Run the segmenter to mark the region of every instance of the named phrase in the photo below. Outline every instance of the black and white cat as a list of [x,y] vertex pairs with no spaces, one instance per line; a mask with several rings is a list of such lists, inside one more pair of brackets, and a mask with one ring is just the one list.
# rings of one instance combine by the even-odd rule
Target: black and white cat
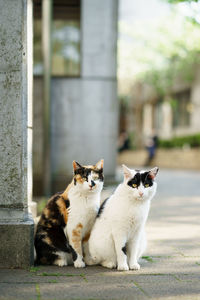
[[89,241],[89,251],[90,257],[86,255],[86,264],[100,264],[105,267],[112,268],[117,268],[119,270],[139,270],[140,268],[138,261],[146,247],[145,226],[149,211],[151,198],[152,199],[156,192],[157,185],[154,180],[158,171],[157,166],[149,171],[132,170],[123,165],[124,176],[124,180],[117,188],[112,196],[107,200],[103,202],[91,233]]

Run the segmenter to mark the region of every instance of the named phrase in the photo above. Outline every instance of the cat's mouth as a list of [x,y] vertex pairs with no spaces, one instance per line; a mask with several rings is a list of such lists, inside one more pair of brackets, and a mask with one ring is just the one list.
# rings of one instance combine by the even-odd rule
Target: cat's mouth
[[90,191],[91,190],[94,190],[96,188],[96,184],[95,186],[89,186]]

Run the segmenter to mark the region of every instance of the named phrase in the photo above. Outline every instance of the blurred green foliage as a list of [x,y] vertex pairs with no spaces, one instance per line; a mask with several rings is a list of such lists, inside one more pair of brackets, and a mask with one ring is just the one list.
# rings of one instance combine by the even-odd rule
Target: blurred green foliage
[[46,205],[48,200],[49,199],[45,197],[41,197],[38,202],[37,209],[37,214],[40,215],[42,214],[42,212]]
[[192,3],[193,2],[199,2],[199,0],[167,0],[168,2],[174,4],[182,2]]
[[[119,25],[120,37],[118,50],[119,60],[118,79],[119,77],[119,89],[122,94],[129,94],[134,82],[142,82],[152,86],[161,97],[166,94],[169,94],[177,80],[184,83],[192,82],[195,77],[196,68],[200,65],[200,45],[199,41],[200,31],[200,25],[196,16],[195,12],[193,17],[191,8],[190,17],[182,14],[179,6],[183,4],[177,2],[186,2],[181,0],[162,0],[171,4],[171,13],[165,17],[151,21],[146,21],[136,22],[131,26],[122,21]],[[190,3],[194,3],[194,1],[188,1],[188,11],[190,7]]]
[[159,147],[162,148],[182,148],[185,146],[189,146],[193,148],[196,147],[200,147],[200,133],[198,134],[196,134],[187,136],[177,137],[173,137],[172,139],[164,140],[160,139],[159,142]]

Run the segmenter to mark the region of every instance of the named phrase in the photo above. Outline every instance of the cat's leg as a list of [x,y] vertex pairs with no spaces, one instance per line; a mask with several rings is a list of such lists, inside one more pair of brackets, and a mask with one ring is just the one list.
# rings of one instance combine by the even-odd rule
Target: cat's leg
[[87,265],[93,265],[97,264],[95,262],[92,258],[89,251],[89,246],[88,239],[89,241],[90,234],[89,234],[85,236],[82,242],[83,248],[83,252],[84,260]]
[[53,264],[56,265],[60,266],[64,266],[68,265],[68,257],[73,256],[73,250],[69,243],[69,242],[62,228],[56,229],[56,233],[55,235],[55,231],[51,230],[50,229],[48,233],[49,239],[46,240],[52,241],[52,244],[55,250],[54,249],[55,256],[56,254],[56,259],[55,259]]
[[89,254],[90,258],[88,260],[84,259],[87,265],[95,265],[99,264],[105,267],[110,268],[116,268],[116,255],[113,238],[112,237],[108,232],[109,231],[105,232],[104,231],[100,232],[99,231],[95,229],[96,230],[92,230],[88,243]]
[[113,236],[115,248],[117,259],[117,269],[122,271],[123,270],[129,270],[129,267],[127,261],[127,257],[126,252],[124,246],[125,248],[126,242],[126,238],[122,233],[120,236],[119,232]]
[[40,248],[38,247],[36,248],[37,254],[35,263],[37,264],[50,265],[55,265],[62,266],[67,265],[67,262],[65,257],[65,253],[61,251],[56,250],[56,249],[45,242],[43,241],[41,241],[39,246],[40,246]]
[[76,268],[80,268],[85,267],[85,264],[83,260],[82,242],[82,229],[83,227],[81,223],[80,223],[73,229],[71,231],[69,227],[68,230],[68,235],[70,244],[72,247],[75,253],[73,255],[74,265]]
[[97,263],[91,256],[89,250],[89,243],[84,241],[83,242],[83,246],[84,260],[87,266],[88,265],[96,265]]
[[129,266],[131,270],[139,270],[140,268],[140,266],[138,262],[139,255],[141,255],[141,238],[142,230],[140,227],[136,232],[135,230],[134,236],[129,241],[127,244],[128,251],[129,255]]
[[53,264],[56,265],[63,267],[61,266],[67,266],[68,262],[67,264],[67,256],[65,252],[59,251],[60,252],[56,252],[55,255],[57,255],[57,258],[55,259]]
[[145,230],[143,230],[141,234],[141,237],[139,243],[139,248],[137,258],[138,259],[142,256],[145,251],[147,246],[147,242]]

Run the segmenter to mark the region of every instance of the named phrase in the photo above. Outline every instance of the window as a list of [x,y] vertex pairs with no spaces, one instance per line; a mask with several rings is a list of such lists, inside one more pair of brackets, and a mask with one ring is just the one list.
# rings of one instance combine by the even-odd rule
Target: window
[[173,111],[173,127],[186,127],[190,125],[191,106],[190,97],[190,90],[189,90],[175,94],[173,100],[172,98],[171,103]]
[[[51,56],[52,64],[52,76],[79,76],[80,74],[80,6],[80,0],[53,0],[53,9],[52,16],[53,14],[52,25],[52,58]],[[34,3],[34,75],[43,75],[42,47],[42,37],[41,33],[42,31],[41,8],[41,0],[35,0]]]
[[161,99],[156,103],[155,108],[155,127],[158,131],[161,127],[162,129],[163,121],[163,102]]

